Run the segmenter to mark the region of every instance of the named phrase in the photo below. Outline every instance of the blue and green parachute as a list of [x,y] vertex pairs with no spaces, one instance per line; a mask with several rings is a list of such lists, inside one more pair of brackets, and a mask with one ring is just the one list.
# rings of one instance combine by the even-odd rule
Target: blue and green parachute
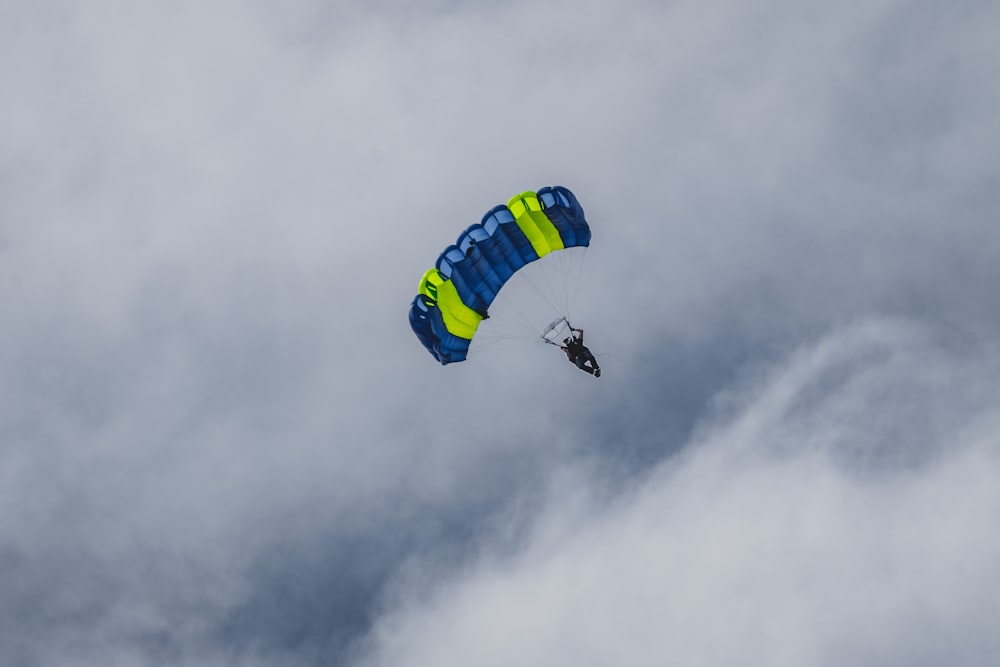
[[[518,271],[549,255],[559,255],[572,248],[584,249],[590,245],[591,233],[582,208],[573,193],[565,187],[556,186],[521,193],[487,212],[480,223],[471,226],[461,233],[455,243],[444,249],[433,267],[423,275],[409,311],[410,324],[418,339],[442,365],[465,360],[474,336],[501,289]],[[556,311],[567,322],[568,313]]]

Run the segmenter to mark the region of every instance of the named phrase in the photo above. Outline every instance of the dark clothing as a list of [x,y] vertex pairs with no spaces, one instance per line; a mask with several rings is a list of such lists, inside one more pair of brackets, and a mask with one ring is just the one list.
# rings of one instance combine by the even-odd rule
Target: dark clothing
[[594,356],[589,349],[584,345],[581,340],[574,337],[562,348],[566,353],[569,360],[582,370],[598,377],[600,373],[600,368]]
[[563,348],[571,361],[573,361],[587,350],[586,346],[584,346],[580,340],[576,338],[571,338]]

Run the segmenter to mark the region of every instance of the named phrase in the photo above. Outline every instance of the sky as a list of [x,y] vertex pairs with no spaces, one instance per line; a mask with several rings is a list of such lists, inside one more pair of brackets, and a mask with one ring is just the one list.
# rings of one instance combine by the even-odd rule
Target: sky
[[[125,666],[758,665],[985,665],[1000,660],[994,622],[1000,613],[1000,315],[994,289],[1000,282],[1000,6],[988,0],[853,0],[846,2],[609,0],[166,2],[5,0],[0,9],[0,663],[27,666]],[[593,231],[574,312],[605,372],[595,381],[545,345],[481,352],[462,364],[439,366],[412,336],[406,314],[421,275],[458,233],[515,192],[563,184],[579,196]]]

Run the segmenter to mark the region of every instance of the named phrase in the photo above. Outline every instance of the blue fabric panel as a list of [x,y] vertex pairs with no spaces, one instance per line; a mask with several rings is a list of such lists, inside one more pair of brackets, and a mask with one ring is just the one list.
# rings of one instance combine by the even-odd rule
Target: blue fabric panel
[[570,217],[566,214],[567,208],[558,203],[557,197],[551,191],[547,193],[539,192],[539,198],[543,206],[543,212],[557,230],[563,243],[564,247],[568,248],[577,246],[577,235]]
[[545,214],[557,229],[566,247],[589,246],[591,239],[591,232],[582,208],[575,196],[566,188],[559,186],[542,188],[537,193],[543,204],[543,209]]
[[[476,293],[474,289],[475,281],[470,284],[465,271],[459,271],[454,261],[465,256],[453,245],[445,249],[438,258],[435,266],[444,276],[453,282],[460,297],[464,303],[474,310],[481,311],[486,308],[486,303]],[[448,258],[449,253],[454,253],[452,259]]]
[[494,300],[503,284],[499,276],[486,255],[478,245],[473,246],[467,251],[465,262],[471,266],[474,271],[480,275],[483,282],[482,289],[478,291],[483,297],[488,305]]
[[521,229],[515,222],[500,225],[500,231],[505,234],[510,239],[519,255],[525,264],[532,262],[538,259],[538,255],[530,241]]
[[480,253],[476,253],[479,261],[471,261],[457,246],[451,245],[439,257],[437,268],[445,275],[451,278],[463,303],[481,314],[485,313],[489,305],[495,298],[496,292],[492,290],[484,277],[480,264],[486,264]]
[[417,295],[411,304],[409,317],[411,326],[418,339],[433,356],[443,365],[450,363],[462,361],[466,359],[469,347],[471,341],[454,335],[447,331],[441,314],[434,301],[423,295]]
[[473,225],[459,236],[456,245],[484,280],[494,298],[509,276],[502,277],[501,272],[506,273],[507,265],[505,259],[496,247],[495,243],[480,225]]
[[[492,240],[497,253],[503,256],[503,265],[510,268],[510,276],[519,269],[524,266],[524,262],[507,235],[500,230],[501,223],[508,223],[513,221],[513,216],[505,206],[498,206],[485,214],[480,225]],[[496,263],[498,274],[503,270],[500,263]]]
[[505,205],[496,206],[484,216],[482,225],[494,240],[514,271],[518,270],[531,261],[537,260],[537,255],[527,238],[514,221],[513,215]]
[[411,303],[409,318],[411,327],[421,343],[439,362],[441,361],[440,348],[440,339],[434,333],[430,313],[431,309],[437,309],[433,301],[423,295],[417,295]]
[[471,341],[467,339],[456,336],[447,331],[439,309],[435,308],[433,312],[434,316],[431,321],[435,331],[439,336],[440,340],[440,353],[439,361],[443,364],[463,361],[466,359]]
[[560,199],[566,199],[567,215],[576,233],[576,237],[577,245],[585,247],[590,245],[591,239],[591,229],[587,221],[582,207],[574,194],[562,186],[555,186],[552,191],[560,195]]
[[488,263],[489,269],[486,278],[495,292],[499,291],[500,287],[513,275],[514,271],[502,250],[495,239],[491,236],[481,224],[471,226],[461,235],[456,243],[460,250],[468,255],[473,246],[481,252]]
[[563,242],[565,248],[575,247],[579,245],[576,237],[576,233],[569,219],[561,209],[557,208],[548,208],[544,210],[546,216],[552,223],[558,232]]
[[[468,252],[464,253],[464,257],[456,263],[460,270],[466,273],[468,281],[472,284],[475,292],[487,306],[494,300],[502,284],[485,256],[476,246],[472,246]],[[460,249],[458,254],[463,254]]]

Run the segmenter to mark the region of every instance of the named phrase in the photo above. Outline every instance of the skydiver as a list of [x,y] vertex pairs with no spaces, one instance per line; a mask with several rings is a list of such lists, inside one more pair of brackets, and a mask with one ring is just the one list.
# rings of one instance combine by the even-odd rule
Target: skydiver
[[[570,331],[575,335],[572,335],[564,339],[561,348],[566,354],[569,361],[582,370],[599,378],[601,374],[601,370],[592,352],[583,344],[584,338],[584,330],[570,327]],[[578,333],[578,338],[575,334]]]

